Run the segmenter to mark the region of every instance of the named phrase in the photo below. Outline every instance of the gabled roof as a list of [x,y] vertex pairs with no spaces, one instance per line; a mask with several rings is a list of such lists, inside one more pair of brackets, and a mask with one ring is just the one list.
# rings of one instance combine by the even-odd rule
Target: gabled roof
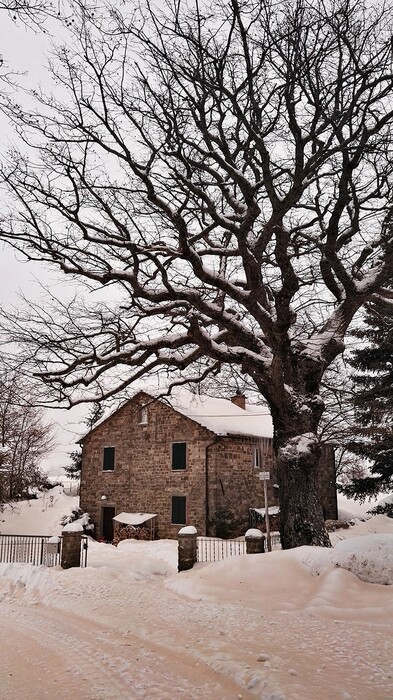
[[270,413],[266,407],[246,404],[245,410],[234,404],[229,399],[215,398],[204,395],[195,395],[185,389],[181,389],[165,401],[178,412],[210,430],[217,435],[243,435],[261,437],[273,437],[273,426]]
[[[174,390],[171,396],[161,397],[157,394],[157,400],[169,406],[182,415],[204,427],[216,435],[239,435],[268,438],[273,437],[273,427],[271,415],[266,407],[246,404],[246,409],[241,408],[228,399],[214,398],[204,395],[194,394],[182,387]],[[78,442],[83,442],[83,439],[126,405],[142,394],[155,398],[153,391],[138,391],[135,396],[120,407],[103,417],[90,431],[80,438]]]

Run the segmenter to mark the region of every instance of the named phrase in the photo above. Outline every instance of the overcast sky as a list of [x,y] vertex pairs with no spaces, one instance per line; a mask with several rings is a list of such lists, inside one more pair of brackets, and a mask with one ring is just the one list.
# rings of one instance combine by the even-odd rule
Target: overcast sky
[[[23,74],[17,79],[26,87],[35,87],[39,84],[47,91],[51,90],[51,82],[46,67],[46,57],[50,50],[50,37],[42,33],[35,32],[13,22],[4,10],[0,15],[0,54],[3,58],[3,71],[8,68]],[[40,283],[53,285],[55,277],[41,264],[23,262],[23,256],[19,253],[15,254],[8,246],[0,246],[0,305],[4,307],[11,304],[16,305],[20,303],[18,295],[23,294],[32,299],[41,294]],[[85,425],[80,426],[80,417],[88,412],[87,407],[79,407],[71,411],[48,411],[48,419],[57,425],[57,448],[43,465],[50,473],[59,474],[63,466],[68,463],[68,453],[75,448],[75,440],[78,435],[85,432]],[[0,156],[4,156],[11,145],[16,142],[12,130],[5,117],[0,111]],[[23,94],[15,92],[15,99],[23,100]],[[60,30],[57,23],[53,23],[52,32]]]
[[[15,24],[6,12],[2,11],[0,15],[0,53],[3,59],[3,65],[0,73],[11,70],[19,73],[18,81],[25,87],[34,87],[40,84],[49,89],[51,85],[48,72],[45,67],[46,57],[50,47],[49,37],[43,33],[34,32],[21,25]],[[14,303],[19,292],[36,295],[38,291],[38,285],[37,280],[43,280],[46,273],[42,265],[23,262],[22,254],[15,254],[9,247],[5,246],[1,250],[0,265],[1,284],[0,297],[0,302],[4,304],[10,301]],[[13,130],[6,117],[0,111],[0,154],[4,158],[11,146],[17,143]],[[13,96],[16,100],[23,101],[23,93],[15,89]],[[5,89],[3,88],[0,82],[0,89]]]

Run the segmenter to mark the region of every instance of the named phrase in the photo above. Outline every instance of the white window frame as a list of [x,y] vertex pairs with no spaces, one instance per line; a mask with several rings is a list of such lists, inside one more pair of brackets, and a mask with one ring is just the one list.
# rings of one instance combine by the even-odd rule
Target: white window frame
[[259,445],[255,445],[253,448],[253,468],[258,469],[262,469],[262,456],[261,449]]
[[140,404],[138,408],[137,418],[138,420],[138,424],[141,425],[147,425],[148,421],[148,411],[147,404]]

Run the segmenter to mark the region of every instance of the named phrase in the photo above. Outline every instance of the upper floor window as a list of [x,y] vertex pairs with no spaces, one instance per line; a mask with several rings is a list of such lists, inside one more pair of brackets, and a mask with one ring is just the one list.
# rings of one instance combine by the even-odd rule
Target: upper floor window
[[103,456],[103,471],[112,471],[114,470],[115,462],[115,447],[104,447]]
[[148,411],[147,406],[146,404],[142,404],[138,406],[137,416],[137,420],[138,424],[140,424],[144,425],[148,423]]
[[253,451],[253,467],[259,470],[262,466],[262,462],[261,451],[259,446],[254,446]]
[[172,445],[172,470],[185,470],[187,465],[187,457],[186,442],[173,442]]

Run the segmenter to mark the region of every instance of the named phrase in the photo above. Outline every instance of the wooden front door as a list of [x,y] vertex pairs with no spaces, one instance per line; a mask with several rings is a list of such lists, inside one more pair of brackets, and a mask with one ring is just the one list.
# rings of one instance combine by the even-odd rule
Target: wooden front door
[[115,508],[107,506],[102,508],[102,536],[105,541],[109,542],[113,542],[113,518],[115,515]]

